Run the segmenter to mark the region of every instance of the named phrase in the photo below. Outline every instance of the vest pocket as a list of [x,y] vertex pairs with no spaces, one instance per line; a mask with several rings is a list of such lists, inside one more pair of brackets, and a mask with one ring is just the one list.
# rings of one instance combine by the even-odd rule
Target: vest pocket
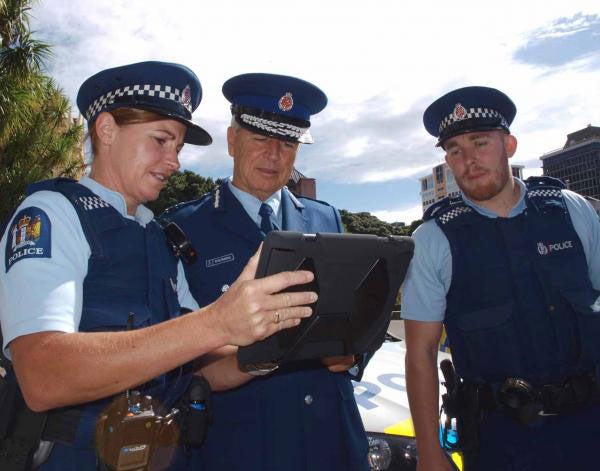
[[579,340],[584,358],[585,366],[592,366],[600,363],[600,291],[592,289],[583,291],[571,290],[563,290],[561,293],[568,304],[576,314]]
[[460,374],[469,379],[490,382],[501,381],[507,377],[519,375],[522,369],[522,362],[520,358],[519,340],[515,328],[513,316],[514,306],[512,302],[458,315],[456,322],[456,331],[457,339],[450,338],[453,354]]

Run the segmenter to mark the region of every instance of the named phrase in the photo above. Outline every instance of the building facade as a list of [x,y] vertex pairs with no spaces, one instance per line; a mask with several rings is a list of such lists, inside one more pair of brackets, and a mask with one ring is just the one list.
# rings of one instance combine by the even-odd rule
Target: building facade
[[294,167],[293,168],[289,180],[287,184],[288,189],[298,196],[303,196],[311,198],[316,199],[316,179],[307,177],[304,175]]
[[[421,188],[422,207],[424,212],[434,203],[448,196],[452,197],[460,195],[460,191],[450,167],[445,163],[435,166],[430,174],[420,178]],[[511,169],[513,176],[522,179],[522,171],[525,166],[519,165],[511,165]]]
[[567,139],[563,148],[549,152],[541,156],[543,174],[561,179],[566,184],[568,188],[584,196],[600,199],[600,127],[589,125],[587,127],[567,135]]

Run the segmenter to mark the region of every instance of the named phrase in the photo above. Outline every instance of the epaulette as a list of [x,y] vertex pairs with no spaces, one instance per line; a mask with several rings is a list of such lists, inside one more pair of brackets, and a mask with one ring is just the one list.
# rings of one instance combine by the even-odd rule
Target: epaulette
[[525,182],[527,189],[526,197],[529,199],[534,198],[558,198],[562,197],[562,190],[567,188],[561,180],[547,176],[539,176],[537,177],[529,177]]
[[212,192],[207,192],[196,199],[188,201],[178,203],[166,209],[161,215],[161,217],[172,217],[177,211],[182,209],[188,206],[201,203],[206,199],[211,196],[212,196]]
[[447,197],[435,203],[427,209],[423,216],[423,220],[426,221],[430,219],[438,219],[441,224],[446,224],[460,215],[472,212],[474,210],[464,203],[463,199],[459,196],[455,197]]
[[290,190],[289,194],[292,199],[297,201],[298,203],[302,204],[302,200],[305,200],[316,203],[326,206],[330,207],[333,206],[329,203],[325,201],[320,200],[306,196],[302,195],[303,196],[294,195]]
[[552,177],[548,176],[533,176],[524,181],[526,185],[528,190],[532,190],[541,187],[552,187],[562,189],[566,189],[566,186],[563,181],[557,178]]

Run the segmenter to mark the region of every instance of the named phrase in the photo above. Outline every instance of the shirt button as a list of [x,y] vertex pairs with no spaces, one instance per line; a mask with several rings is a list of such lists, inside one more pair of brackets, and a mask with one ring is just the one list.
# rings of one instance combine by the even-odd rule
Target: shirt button
[[230,287],[228,284],[224,284],[221,289],[222,292],[224,293],[228,291]]
[[313,399],[312,395],[309,394],[305,396],[304,401],[306,405],[311,405],[313,403]]

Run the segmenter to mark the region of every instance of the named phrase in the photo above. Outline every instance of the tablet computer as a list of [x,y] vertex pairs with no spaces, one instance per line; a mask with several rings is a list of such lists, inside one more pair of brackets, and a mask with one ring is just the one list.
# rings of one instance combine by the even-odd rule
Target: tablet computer
[[328,233],[306,234],[288,231],[271,231],[264,242],[256,273],[259,278],[284,271],[311,270],[315,276],[311,283],[292,287],[286,291],[316,291],[320,297],[313,305],[313,315],[301,321],[298,326],[279,332],[268,338],[249,346],[238,348],[238,360],[241,368],[246,371],[267,370],[292,361],[312,359],[330,356],[359,354],[377,350],[384,340],[395,300],[413,254],[414,244],[412,238],[396,236],[382,237],[371,235]]

